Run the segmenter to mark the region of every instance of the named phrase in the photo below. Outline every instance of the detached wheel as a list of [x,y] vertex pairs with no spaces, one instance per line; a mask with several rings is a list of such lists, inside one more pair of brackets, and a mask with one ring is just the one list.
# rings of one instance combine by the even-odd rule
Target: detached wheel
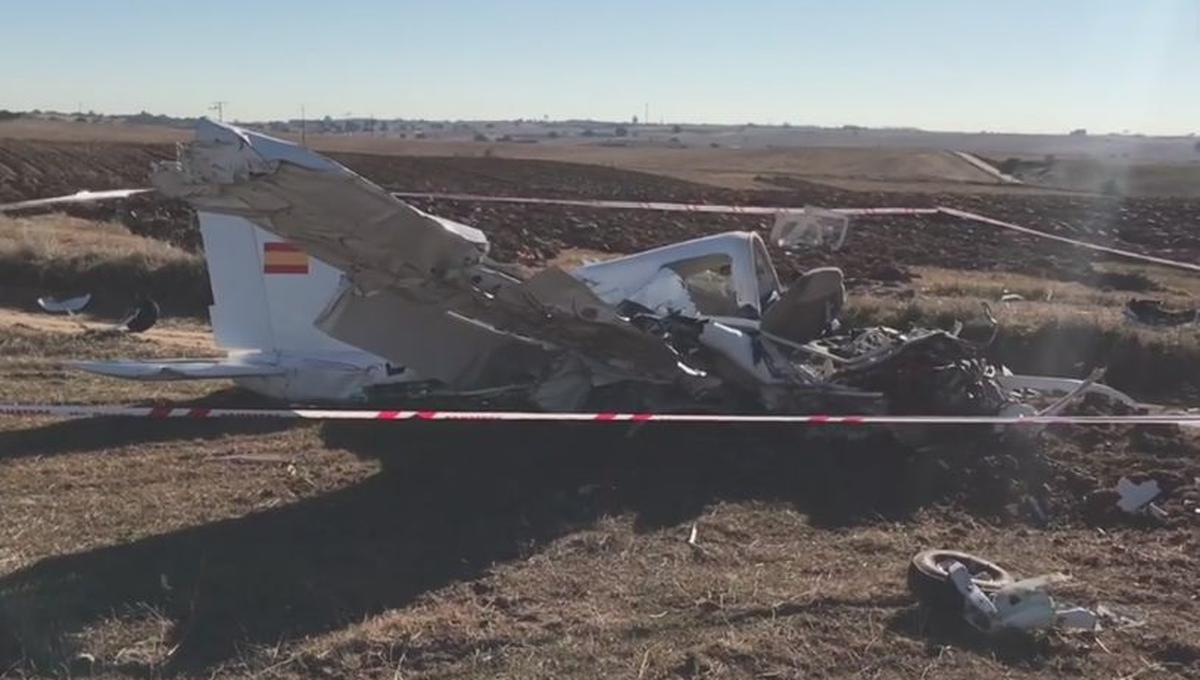
[[963,609],[963,598],[956,586],[950,581],[946,566],[953,561],[964,565],[972,575],[972,582],[986,593],[994,593],[1015,580],[1007,571],[992,562],[964,552],[949,550],[928,550],[917,554],[912,559],[908,568],[907,581],[910,592],[923,604],[937,610],[958,613]]

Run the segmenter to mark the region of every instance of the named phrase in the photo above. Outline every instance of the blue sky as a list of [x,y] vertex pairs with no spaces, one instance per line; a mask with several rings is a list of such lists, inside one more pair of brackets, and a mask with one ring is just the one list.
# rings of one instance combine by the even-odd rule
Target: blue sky
[[303,103],[310,117],[353,115],[418,118],[572,118],[629,119],[649,103],[652,121],[686,122],[896,125],[931,129],[1056,132],[1084,126],[1095,133],[1128,130],[1160,134],[1200,132],[1200,0],[957,0],[694,2],[660,1],[403,2],[376,0],[261,2],[146,0],[9,0],[0,16],[0,108],[154,112],[201,116],[213,100],[227,100],[226,117],[247,120],[297,116]]

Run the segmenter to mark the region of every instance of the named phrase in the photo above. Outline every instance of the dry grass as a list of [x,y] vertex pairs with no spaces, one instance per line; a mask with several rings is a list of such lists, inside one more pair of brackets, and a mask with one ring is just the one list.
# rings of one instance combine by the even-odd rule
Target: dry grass
[[[1004,507],[1013,470],[973,467],[997,455],[994,439],[956,438],[951,458],[915,456],[883,437],[854,442],[818,433],[755,430],[423,424],[302,425],[265,421],[73,421],[21,418],[0,421],[0,659],[33,676],[293,678],[534,678],[1039,677],[1148,675],[1185,677],[1200,670],[1196,603],[1178,598],[1194,578],[1200,546],[1177,495],[1171,496],[1172,526],[1151,531],[1109,524],[1100,533],[1080,520],[1078,498],[1050,503],[1053,525],[1041,528]],[[1107,604],[1146,613],[1147,626],[1086,636],[1047,636],[1012,644],[983,641],[957,626],[924,622],[905,591],[903,571],[910,554],[928,546],[951,546],[990,555],[1021,575],[1067,569],[1081,580],[1065,592],[1071,602]],[[170,349],[139,338],[86,336],[6,329],[0,347],[0,401],[40,399],[92,402],[196,399],[215,387],[209,383],[132,383],[69,374],[55,365],[64,356],[158,355]],[[1141,469],[1191,479],[1196,444],[1179,438],[1150,454],[1128,433],[1110,432],[1091,444],[1057,441],[1048,449],[1056,472],[1045,482],[1060,490],[1084,470],[1092,486]],[[686,543],[694,523],[697,546]]]
[[[1192,598],[1200,541],[1187,499],[1200,499],[1195,436],[1113,429],[1050,433],[1044,469],[1002,448],[994,437],[954,436],[948,451],[912,451],[881,432],[757,429],[420,423],[296,424],[267,421],[69,421],[0,419],[0,674],[85,677],[278,678],[659,678],[920,677],[924,678],[1195,677],[1200,674],[1200,605]],[[1080,578],[1065,599],[1141,611],[1147,625],[1093,636],[1049,635],[1014,642],[981,640],[959,623],[925,621],[906,593],[903,568],[913,552],[936,545],[979,551],[1024,576],[1065,569]],[[1029,334],[1044,326],[1081,324],[1102,335],[1128,332],[1118,313],[1126,295],[1014,276],[922,269],[910,302],[876,293],[854,301],[857,312],[895,320],[979,320],[979,300],[990,299],[1005,325]],[[66,371],[58,364],[65,358],[178,355],[176,347],[148,338],[87,334],[0,323],[0,401],[141,402],[248,399],[247,395],[209,394],[228,383],[125,383]],[[69,263],[82,250],[104,260],[135,258],[137,271],[161,271],[178,257],[108,226],[52,225],[48,238],[35,220],[30,231],[5,222],[14,249],[27,248],[42,264],[81,274],[88,266]],[[1125,474],[1152,476],[1170,485],[1167,526],[1145,527],[1117,517],[1093,527],[1084,500]],[[1143,373],[1195,374],[1194,339],[1178,331],[1179,355],[1141,351]],[[1150,273],[1174,300],[1195,295],[1194,281]],[[1040,525],[1020,510],[1028,494],[1046,494],[1050,522]],[[1032,300],[1005,306],[995,301],[1004,290],[1021,292]],[[1084,345],[1066,341],[1064,366],[1078,360]],[[562,256],[571,263],[599,254],[578,249]],[[1176,332],[1131,331],[1162,342]],[[196,333],[195,323],[163,330]],[[685,542],[695,524],[698,545]]]
[[[955,270],[932,267],[912,267],[917,276],[908,286],[915,295],[900,298],[895,290],[879,289],[854,295],[850,301],[850,315],[856,324],[872,320],[891,323],[931,323],[951,326],[956,319],[964,323],[981,322],[984,318],[982,303],[986,302],[1002,325],[1023,332],[1033,331],[1051,325],[1089,326],[1099,332],[1110,332],[1144,340],[1200,348],[1194,327],[1154,328],[1133,324],[1123,316],[1124,305],[1133,297],[1151,297],[1166,301],[1169,306],[1200,307],[1200,278],[1163,268],[1151,268],[1109,263],[1103,270],[1125,275],[1139,275],[1160,289],[1140,293],[1099,289],[1072,282],[1053,281],[1020,274]],[[1005,294],[1020,294],[1022,301],[1001,302]]]
[[[912,270],[920,276],[910,284],[920,295],[932,297],[974,297],[998,303],[1005,294],[1018,294],[1028,302],[1044,302],[1077,307],[1119,307],[1124,305],[1131,296],[1144,295],[1167,298],[1173,303],[1186,303],[1192,296],[1184,289],[1154,291],[1143,293],[1101,289],[1075,282],[1055,281],[1027,275],[998,272],[976,272],[930,267],[917,267]],[[1147,279],[1149,284],[1162,286],[1154,279]]]
[[[916,490],[949,467],[925,467],[879,441],[866,448],[790,435],[645,429],[632,436],[611,427],[299,426],[182,423],[56,423],[27,419],[0,423],[0,508],[0,621],[27,646],[22,668],[37,676],[94,672],[106,677],[387,678],[1023,677],[1122,676],[1148,666],[1185,677],[1199,656],[1190,635],[1200,624],[1194,603],[1176,599],[1196,567],[1196,540],[1185,524],[1152,532],[1111,526],[1101,533],[1065,517],[1048,529],[966,510],[953,498]],[[994,556],[1022,576],[1061,569],[1078,573],[1080,583],[1064,592],[1073,601],[1132,607],[1150,617],[1145,628],[992,644],[953,626],[924,624],[904,589],[904,565],[913,552],[931,545],[953,546]],[[973,442],[959,441],[957,464],[983,454]],[[1122,438],[1115,439],[1108,455],[1128,458]],[[696,524],[696,546],[685,541]]]
[[172,313],[195,313],[204,310],[209,296],[207,276],[203,258],[157,240],[136,236],[119,224],[94,222],[57,214],[23,218],[0,217],[0,284],[27,292],[25,306],[37,295],[95,291],[104,293],[94,300],[100,308],[119,309],[127,305],[137,292],[149,292]]
[[89,221],[60,214],[19,218],[0,216],[0,257],[33,259],[41,262],[63,266],[68,262],[106,260],[132,260],[145,270],[154,269],[171,263],[196,261],[198,257],[160,241],[133,235],[121,224]]
[[[906,290],[881,288],[851,296],[843,319],[851,326],[882,324],[902,329],[917,327],[950,328],[961,321],[965,338],[986,342],[994,334],[982,304],[986,302],[1000,326],[988,352],[991,358],[1019,373],[1083,377],[1094,368],[1107,368],[1106,382],[1145,401],[1189,407],[1200,401],[1200,338],[1194,325],[1160,328],[1137,325],[1124,318],[1123,308],[1131,293],[1098,290],[1073,283],[1045,281],[1021,275],[957,271],[934,268],[914,268],[920,275]],[[1123,273],[1140,272],[1165,289],[1147,294],[1166,299],[1172,304],[1198,306],[1193,293],[1200,281],[1174,273],[1114,266]],[[999,301],[1004,293],[1019,293],[1025,300],[1006,303]]]

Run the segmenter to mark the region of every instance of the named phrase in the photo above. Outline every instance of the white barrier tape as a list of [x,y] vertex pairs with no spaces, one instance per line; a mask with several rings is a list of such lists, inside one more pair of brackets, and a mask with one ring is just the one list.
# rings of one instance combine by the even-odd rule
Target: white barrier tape
[[1196,272],[1200,272],[1200,265],[1172,260],[1082,241],[1049,233],[969,212],[942,206],[937,209],[942,213],[951,216],[980,222],[1030,235],[1125,258]]
[[[479,195],[475,194],[424,192],[392,192],[393,196],[404,199],[412,198],[539,205],[553,205],[577,207],[719,214],[754,215],[775,215],[783,212],[802,211],[802,207],[772,206],[751,206],[586,199],[557,199]],[[1092,243],[1053,234],[946,206],[939,206],[934,208],[909,208],[891,207],[869,208],[835,208],[831,210],[843,215],[864,217],[881,216],[907,216],[942,214],[963,219],[970,220],[1115,256],[1200,273],[1200,265],[1172,260]],[[0,212],[61,204],[91,202],[124,198],[153,190],[151,189],[120,189],[97,192],[83,191],[70,195],[0,205]]]
[[138,189],[123,189],[100,191],[91,191],[83,190],[71,195],[29,200],[0,205],[1,212],[63,204],[94,202],[127,198],[137,194],[153,191],[153,189],[140,188]]
[[[412,198],[538,205],[553,205],[577,207],[719,214],[752,215],[774,215],[785,212],[802,211],[802,207],[772,206],[750,206],[585,199],[555,199],[430,192],[392,192],[393,196],[404,199]],[[909,208],[891,207],[869,208],[835,208],[830,210],[839,214],[862,217],[883,216],[909,216],[941,214],[982,223],[1119,257],[1200,273],[1200,264],[1187,263],[1082,241],[999,220],[982,215],[945,206],[933,208]],[[121,189],[96,192],[82,191],[69,195],[0,205],[0,212],[62,204],[91,202],[124,198],[153,190],[149,189]]]
[[[776,207],[602,200],[551,199],[442,193],[393,192],[394,197],[403,198],[438,199],[471,202],[487,202],[617,209],[653,210],[681,212],[750,215],[770,215],[803,210],[803,208],[782,206]],[[1057,235],[946,206],[939,206],[934,208],[902,208],[892,207],[870,208],[835,208],[831,210],[840,214],[862,217],[942,214],[953,217],[974,221],[1119,257],[1200,273],[1200,265],[1172,260],[1101,245]]]
[[[713,204],[700,204],[589,199],[559,199],[501,196],[492,196],[472,194],[445,193],[394,192],[393,196],[403,199],[415,198],[448,200],[470,202],[486,202],[613,209],[649,210],[677,212],[753,215],[775,215],[782,212],[803,211],[803,206],[748,206]],[[939,213],[939,208],[905,208],[883,207],[879,208],[833,208],[833,212],[853,216],[892,215],[929,215]]]
[[1181,425],[1200,426],[1200,414],[1187,413],[1139,415],[1061,416],[1055,415],[1037,416],[840,415],[798,415],[778,414],[756,415],[619,413],[614,412],[562,413],[486,411],[323,409],[219,408],[180,406],[139,407],[133,406],[44,405],[0,404],[0,415],[23,416],[48,416],[72,418],[103,417],[123,417],[161,419],[269,418],[315,420],[379,420],[561,422],[629,422],[783,424],[818,425],[914,425],[937,424],[976,425]]

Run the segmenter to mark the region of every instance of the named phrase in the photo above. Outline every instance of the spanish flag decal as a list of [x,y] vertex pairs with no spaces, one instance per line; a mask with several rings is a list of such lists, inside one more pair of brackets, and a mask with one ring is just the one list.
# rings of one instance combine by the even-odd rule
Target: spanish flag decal
[[263,246],[263,273],[268,274],[309,274],[309,260],[307,255],[295,245],[284,242],[266,242]]

